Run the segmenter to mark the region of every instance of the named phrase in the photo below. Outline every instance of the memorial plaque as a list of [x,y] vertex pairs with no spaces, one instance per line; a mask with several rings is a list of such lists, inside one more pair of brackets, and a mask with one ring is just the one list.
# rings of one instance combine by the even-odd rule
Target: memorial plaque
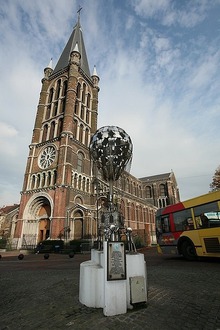
[[125,251],[125,247],[123,242],[114,241],[112,242],[108,242],[107,247],[108,252],[107,257],[107,279],[108,281],[113,280],[125,280],[126,278],[126,264]]

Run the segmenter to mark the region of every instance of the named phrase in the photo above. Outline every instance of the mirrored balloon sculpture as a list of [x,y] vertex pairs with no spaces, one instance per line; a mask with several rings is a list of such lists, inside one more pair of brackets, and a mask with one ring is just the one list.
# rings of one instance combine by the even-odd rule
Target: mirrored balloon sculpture
[[98,129],[91,139],[90,146],[90,155],[102,175],[104,180],[108,182],[109,186],[108,202],[107,203],[106,210],[102,212],[101,220],[99,224],[98,245],[101,250],[103,236],[106,241],[120,241],[123,233],[126,235],[128,250],[136,252],[135,244],[134,244],[132,236],[132,229],[124,227],[124,220],[123,216],[114,203],[113,186],[114,181],[118,180],[124,171],[130,164],[132,156],[133,145],[130,136],[122,129],[116,126],[105,126]]

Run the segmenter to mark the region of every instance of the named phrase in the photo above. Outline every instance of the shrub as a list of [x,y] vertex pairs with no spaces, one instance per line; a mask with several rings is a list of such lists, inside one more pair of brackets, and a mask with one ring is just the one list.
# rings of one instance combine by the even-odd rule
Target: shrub
[[5,239],[0,239],[0,249],[5,249],[7,244],[7,240]]
[[144,243],[142,238],[140,236],[136,236],[133,238],[136,248],[138,249],[144,247]]

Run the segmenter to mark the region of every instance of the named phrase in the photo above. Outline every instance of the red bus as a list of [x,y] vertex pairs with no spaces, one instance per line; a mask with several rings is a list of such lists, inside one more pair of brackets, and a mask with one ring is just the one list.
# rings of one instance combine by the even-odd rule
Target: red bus
[[156,214],[156,225],[157,247],[159,253],[181,255],[189,260],[193,260],[199,257],[220,257],[220,191],[216,191],[182,202],[159,209]]

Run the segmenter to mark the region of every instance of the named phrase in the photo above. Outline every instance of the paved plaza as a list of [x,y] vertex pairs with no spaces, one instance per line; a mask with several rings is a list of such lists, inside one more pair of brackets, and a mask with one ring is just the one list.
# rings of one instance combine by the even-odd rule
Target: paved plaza
[[0,261],[0,330],[65,329],[97,329],[104,330],[111,329],[118,330],[123,329],[177,330],[181,329],[198,330],[220,330],[220,260],[206,259],[195,262],[190,262],[178,257],[169,258],[158,255],[155,248],[150,248],[143,251],[147,264],[149,294],[147,304],[137,307],[123,315],[107,317],[103,315],[103,310],[86,307],[79,303],[79,275],[80,263],[90,259],[90,254],[78,254],[72,259],[67,255],[51,254],[48,260],[44,260],[44,255],[38,254],[26,255],[23,260],[18,260],[17,255],[2,254]]

